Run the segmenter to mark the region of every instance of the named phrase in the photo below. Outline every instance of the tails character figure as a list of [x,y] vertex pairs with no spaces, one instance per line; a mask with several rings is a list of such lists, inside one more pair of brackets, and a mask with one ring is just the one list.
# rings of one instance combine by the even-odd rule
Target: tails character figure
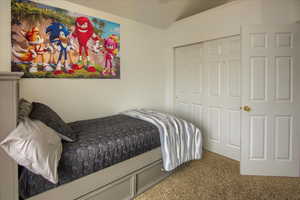
[[41,36],[38,28],[34,26],[31,30],[27,31],[21,31],[21,34],[24,36],[27,41],[29,46],[28,45],[27,49],[23,49],[17,52],[13,47],[12,51],[13,55],[23,62],[29,62],[31,63],[31,67],[30,67],[28,72],[33,73],[38,71],[37,65],[40,57],[42,61],[43,70],[46,71],[53,71],[53,70],[45,61],[45,55],[44,55],[47,51],[44,44],[44,40]]
[[104,60],[103,62],[105,66],[105,68],[102,72],[103,75],[107,75],[111,74],[112,76],[116,76],[116,74],[114,70],[113,69],[113,62],[112,62],[114,58],[118,53],[118,37],[115,35],[111,35],[111,36],[104,40],[104,46],[103,44],[104,50],[103,52],[104,56]]
[[77,39],[79,46],[79,59],[77,63],[78,64],[73,65],[73,69],[78,70],[76,69],[81,69],[83,65],[82,51],[84,50],[87,62],[87,71],[92,72],[96,72],[96,71],[95,67],[91,65],[88,51],[89,49],[87,45],[89,40],[92,39],[94,42],[94,48],[97,49],[99,48],[99,37],[95,34],[93,25],[87,17],[77,17],[75,23],[75,29],[73,33],[72,34],[73,37]]
[[[57,46],[57,48],[59,52],[59,57],[57,61],[56,70],[55,68],[54,74],[59,74],[63,73],[62,68],[63,65],[64,67],[67,73],[74,73],[74,70],[69,66],[68,59],[68,52],[73,48],[70,44],[69,39],[68,37],[70,33],[66,26],[65,25],[58,22],[54,22],[49,26],[47,28],[45,33],[49,34],[49,38],[51,43],[55,45],[52,46]],[[63,60],[63,64],[62,63],[62,58]],[[73,64],[72,62],[71,60],[71,64]]]

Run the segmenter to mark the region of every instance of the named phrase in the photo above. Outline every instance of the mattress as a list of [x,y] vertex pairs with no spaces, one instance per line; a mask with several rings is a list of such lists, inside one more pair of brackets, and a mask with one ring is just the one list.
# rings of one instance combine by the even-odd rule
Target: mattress
[[72,181],[95,172],[153,149],[160,146],[160,142],[158,129],[153,125],[151,123],[123,115],[115,115],[113,116],[90,120],[78,121],[69,124],[78,136],[78,140],[73,143],[69,143],[63,142],[63,153],[58,167],[59,181],[57,185],[53,184],[42,177],[33,173],[26,169],[22,169],[19,179],[19,191],[21,198],[25,199],[61,185]]

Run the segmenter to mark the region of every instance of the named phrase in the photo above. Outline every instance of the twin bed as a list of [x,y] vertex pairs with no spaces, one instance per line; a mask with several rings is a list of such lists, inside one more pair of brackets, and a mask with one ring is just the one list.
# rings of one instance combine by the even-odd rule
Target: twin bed
[[[152,116],[144,120],[129,115],[121,114],[118,115],[96,119],[73,122],[68,124],[76,134],[77,138],[75,142],[67,142],[63,141],[63,150],[59,164],[58,171],[59,179],[58,184],[54,184],[48,181],[41,176],[34,173],[23,167],[19,167],[0,149],[1,174],[0,195],[0,200],[15,200],[19,199],[38,200],[57,199],[72,200],[76,199],[85,200],[91,200],[112,199],[117,200],[126,199],[130,199],[144,191],[164,178],[171,174],[170,166],[163,162],[162,157],[170,163],[175,160],[176,154],[164,147],[177,140],[175,137],[169,139],[167,134],[164,140],[161,134],[162,129],[171,129],[170,125],[160,127],[158,123],[149,123],[158,119]],[[1,91],[0,102],[0,141],[4,139],[16,126],[18,94],[18,80],[22,74],[20,73],[0,73],[0,87]],[[185,156],[180,156],[179,164],[195,158],[200,158],[202,151],[201,139],[201,135],[198,130],[196,141],[190,140],[194,138],[187,138],[191,142],[186,144],[193,147],[191,149],[200,148],[192,154],[188,151]],[[190,130],[195,132],[194,127],[183,124]],[[175,120],[171,121],[176,125],[181,125]],[[157,116],[164,120],[166,116]],[[168,172],[163,169],[168,167]],[[177,131],[177,137],[181,134]],[[161,148],[161,140],[164,144]],[[173,148],[179,148],[175,144]]]
[[158,129],[153,125],[147,122],[129,117],[124,115],[117,115],[113,116],[91,120],[74,122],[70,124],[73,130],[77,133],[78,137],[75,142],[63,142],[63,151],[58,170],[59,177],[59,181],[57,185],[49,182],[41,176],[35,174],[24,168],[20,173],[19,184],[20,195],[25,199],[30,197],[80,178],[136,156],[159,147],[160,145]]

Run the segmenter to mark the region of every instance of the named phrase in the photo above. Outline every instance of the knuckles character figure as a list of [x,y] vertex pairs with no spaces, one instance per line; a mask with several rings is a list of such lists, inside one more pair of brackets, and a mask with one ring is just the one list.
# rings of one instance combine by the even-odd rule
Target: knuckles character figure
[[86,64],[87,66],[87,71],[92,72],[96,72],[96,70],[94,66],[92,66],[90,61],[89,54],[88,42],[91,38],[94,42],[94,48],[98,48],[99,46],[99,37],[95,34],[93,25],[87,17],[77,17],[75,21],[75,29],[73,33],[72,34],[73,37],[77,39],[79,46],[79,58],[77,64],[74,64],[73,67],[74,71],[82,68],[84,64],[82,55],[84,50],[87,62]]

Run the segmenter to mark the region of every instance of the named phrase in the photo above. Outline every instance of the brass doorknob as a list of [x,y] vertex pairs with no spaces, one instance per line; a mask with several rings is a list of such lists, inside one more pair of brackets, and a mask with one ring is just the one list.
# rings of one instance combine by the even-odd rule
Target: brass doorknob
[[250,112],[251,111],[251,107],[247,106],[242,106],[244,107],[240,107],[240,109],[246,111],[246,112]]

